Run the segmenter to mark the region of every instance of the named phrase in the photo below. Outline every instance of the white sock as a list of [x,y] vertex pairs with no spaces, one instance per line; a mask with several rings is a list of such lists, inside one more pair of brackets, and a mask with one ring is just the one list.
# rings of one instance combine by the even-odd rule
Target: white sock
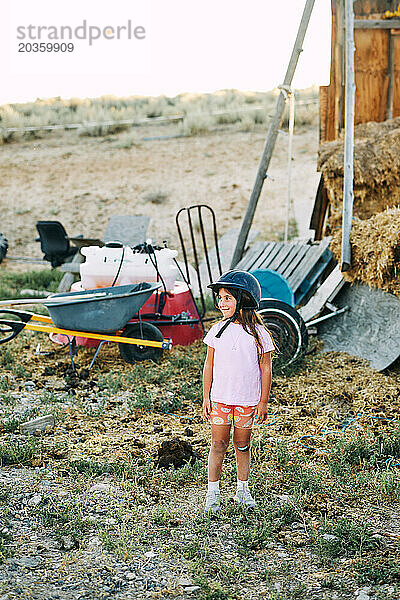
[[240,490],[244,490],[248,489],[248,480],[244,481],[242,481],[239,479],[237,479],[237,489]]
[[219,493],[219,480],[214,482],[208,481],[208,491],[211,492],[215,492]]

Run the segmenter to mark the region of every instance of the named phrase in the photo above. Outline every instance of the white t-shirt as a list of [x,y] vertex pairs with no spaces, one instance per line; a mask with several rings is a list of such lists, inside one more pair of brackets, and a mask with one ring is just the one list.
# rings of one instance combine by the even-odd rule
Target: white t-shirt
[[[246,332],[241,324],[230,323],[219,339],[215,337],[226,321],[221,321],[211,327],[203,341],[215,350],[214,356],[213,377],[210,397],[212,401],[230,405],[255,406],[260,400],[261,386],[261,377],[256,342],[254,337]],[[256,324],[263,348],[264,354],[271,351],[275,348],[268,332],[263,326]]]

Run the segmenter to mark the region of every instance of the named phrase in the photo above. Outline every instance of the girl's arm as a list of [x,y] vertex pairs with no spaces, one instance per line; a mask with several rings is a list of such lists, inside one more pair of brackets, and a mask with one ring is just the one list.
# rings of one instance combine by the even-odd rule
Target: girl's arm
[[261,386],[260,402],[257,405],[255,421],[260,425],[266,419],[267,415],[267,409],[271,386],[272,377],[271,358],[271,352],[267,352],[262,354],[260,358]]
[[211,407],[210,396],[213,374],[214,352],[214,348],[207,346],[207,354],[204,365],[203,372],[203,415],[206,421],[210,420]]

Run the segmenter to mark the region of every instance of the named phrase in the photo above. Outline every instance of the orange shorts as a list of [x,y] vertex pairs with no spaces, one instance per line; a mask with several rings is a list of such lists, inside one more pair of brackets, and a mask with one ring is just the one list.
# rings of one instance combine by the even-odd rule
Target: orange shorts
[[256,410],[256,406],[251,406],[229,405],[222,403],[211,401],[211,411],[210,420],[211,424],[220,425],[230,425],[233,423],[235,427],[242,428],[252,428]]

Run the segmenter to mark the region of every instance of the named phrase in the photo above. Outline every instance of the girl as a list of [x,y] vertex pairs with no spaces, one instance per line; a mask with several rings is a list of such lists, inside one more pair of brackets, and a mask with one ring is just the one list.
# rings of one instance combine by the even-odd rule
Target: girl
[[237,490],[234,499],[248,507],[255,507],[255,502],[248,487],[251,430],[254,418],[259,425],[265,420],[271,384],[271,351],[275,348],[271,337],[256,311],[261,297],[260,285],[254,276],[245,271],[231,270],[221,276],[219,280],[209,286],[213,291],[215,304],[223,315],[223,319],[212,327],[203,340],[208,346],[203,372],[203,412],[205,420],[210,422],[212,439],[208,464],[208,488],[205,508],[206,512],[217,512],[220,503],[219,482],[223,459],[230,440],[230,430],[233,423],[233,442],[235,449],[237,472]]

